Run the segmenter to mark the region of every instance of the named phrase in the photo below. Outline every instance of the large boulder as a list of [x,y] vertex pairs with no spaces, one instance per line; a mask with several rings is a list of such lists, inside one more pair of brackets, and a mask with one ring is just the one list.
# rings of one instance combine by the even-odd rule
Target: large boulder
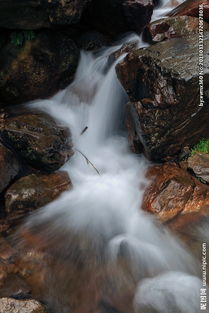
[[44,308],[38,301],[32,300],[18,300],[11,298],[0,298],[0,313],[20,313],[18,312],[25,313],[44,313]]
[[[208,121],[209,107],[207,103],[209,99],[207,93],[209,86],[209,56],[205,53],[204,72],[204,96],[205,103],[200,103],[199,69],[198,48],[198,36],[194,35],[186,38],[176,38],[156,44],[152,46],[134,51],[127,55],[123,61],[117,65],[117,72],[119,79],[129,96],[131,102],[127,108],[127,114],[128,124],[131,125],[131,144],[136,152],[143,144],[143,149],[148,158],[158,161],[168,159],[172,159],[179,155],[184,146],[196,144],[200,139],[209,137]],[[209,32],[206,32],[204,40],[205,50],[209,49]]]
[[204,19],[207,21],[209,21],[209,5],[208,0],[188,0],[186,1],[185,1],[181,4],[178,6],[167,15],[172,16],[188,16],[199,17],[199,6],[202,5],[203,5],[204,11]]
[[9,0],[5,1],[0,1],[0,27],[12,29],[36,29],[58,25],[66,25],[78,23],[85,7],[89,0],[55,0],[51,1],[45,0],[38,1],[30,0]]
[[47,171],[54,171],[61,167],[73,154],[72,148],[71,137],[69,130],[62,126],[60,126],[49,116],[44,114],[26,113],[15,116],[9,117],[0,123],[0,133],[2,140],[12,147],[24,160],[35,168]]
[[149,23],[152,15],[154,5],[152,0],[102,0],[104,1],[92,0],[83,15],[82,22],[89,27],[91,27],[113,37],[125,32],[132,31],[139,33],[143,30],[144,26]]
[[150,183],[145,191],[142,207],[144,210],[156,215],[159,220],[164,223],[170,223],[171,227],[181,229],[187,226],[191,223],[199,221],[209,215],[209,187],[203,184],[185,170],[179,167],[178,165],[166,163],[167,164],[150,167],[146,176],[150,179]]
[[21,178],[8,188],[5,194],[5,210],[7,214],[7,218],[10,220],[16,220],[24,216],[29,212],[33,210],[37,209],[49,203],[55,199],[63,192],[70,189],[72,185],[69,177],[67,172],[58,172],[45,175],[43,174],[32,174]]
[[[192,34],[190,33],[197,33],[199,30],[199,19],[195,17],[185,16],[176,16],[178,17],[173,17],[165,18],[155,21],[146,26],[146,27],[143,33],[143,39],[148,42],[153,43],[159,42],[168,39],[178,37],[182,37],[187,36]],[[209,24],[205,22],[204,23],[204,31],[209,30]]]
[[16,157],[13,152],[0,143],[0,193],[8,186],[11,181],[15,178],[19,171],[19,163]]
[[65,88],[73,79],[77,66],[79,58],[79,50],[72,40],[67,36],[61,32],[45,30],[33,33],[29,32],[18,32],[8,34],[4,44],[0,51],[0,105],[17,104],[39,98],[46,98],[54,94],[60,89]]

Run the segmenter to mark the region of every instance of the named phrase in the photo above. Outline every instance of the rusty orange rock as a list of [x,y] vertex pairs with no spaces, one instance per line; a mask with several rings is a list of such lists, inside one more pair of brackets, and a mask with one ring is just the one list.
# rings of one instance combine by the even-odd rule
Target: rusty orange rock
[[156,215],[159,220],[164,223],[169,223],[169,226],[176,230],[186,226],[191,223],[199,221],[209,214],[209,186],[204,185],[186,171],[178,166],[177,164],[167,163],[167,164],[151,167],[148,172],[147,175],[151,180],[150,184],[145,191],[142,208],[146,211]]

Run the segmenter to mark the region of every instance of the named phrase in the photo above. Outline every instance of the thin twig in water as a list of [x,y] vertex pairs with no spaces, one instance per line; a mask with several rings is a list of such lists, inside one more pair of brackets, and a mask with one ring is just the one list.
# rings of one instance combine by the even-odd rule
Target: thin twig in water
[[87,163],[88,164],[89,164],[94,168],[98,175],[102,175],[100,173],[94,165],[81,151],[77,149],[74,150],[78,152],[85,158],[85,159]]
[[87,131],[88,127],[87,125],[82,131],[80,135],[82,135]]

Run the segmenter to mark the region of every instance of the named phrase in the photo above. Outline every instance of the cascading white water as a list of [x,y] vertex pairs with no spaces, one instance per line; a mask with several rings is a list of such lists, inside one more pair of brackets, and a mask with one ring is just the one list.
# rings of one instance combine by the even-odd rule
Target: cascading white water
[[[82,232],[92,240],[98,242],[104,239],[103,248],[108,259],[112,262],[116,261],[121,251],[125,249],[131,269],[140,282],[135,295],[135,310],[141,312],[140,307],[150,306],[160,313],[198,313],[200,280],[198,278],[198,267],[195,261],[182,244],[150,216],[144,212],[140,208],[144,187],[147,183],[145,173],[148,163],[142,156],[133,155],[129,150],[127,140],[121,129],[121,121],[123,117],[123,109],[127,99],[122,88],[117,80],[115,72],[115,63],[107,70],[108,56],[120,47],[119,45],[94,55],[86,52],[82,52],[79,66],[74,82],[65,90],[60,92],[50,100],[32,102],[31,107],[46,111],[71,129],[75,150],[74,157],[62,168],[69,172],[73,185],[73,189],[65,193],[57,200],[40,210],[29,219],[28,226],[40,224],[54,218],[57,229],[63,229],[70,230],[76,233]],[[127,38],[130,40],[138,40],[139,46],[143,44],[137,36]],[[84,154],[92,163],[94,167],[87,163],[85,159],[78,151]],[[81,135],[82,129],[88,127],[85,133]]]
[[161,0],[161,5],[156,11],[155,9],[152,17],[152,21],[154,21],[160,18],[162,18],[166,16],[173,7],[178,5],[184,2],[186,0]]

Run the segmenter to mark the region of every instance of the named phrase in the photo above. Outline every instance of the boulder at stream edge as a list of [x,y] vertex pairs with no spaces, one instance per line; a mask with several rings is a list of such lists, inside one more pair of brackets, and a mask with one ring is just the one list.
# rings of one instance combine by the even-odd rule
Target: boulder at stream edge
[[50,172],[57,170],[73,155],[70,131],[66,128],[57,124],[52,117],[45,114],[24,113],[16,116],[6,117],[4,121],[2,121],[0,133],[2,140],[16,151],[18,155],[34,168]]
[[57,198],[63,192],[71,189],[72,185],[69,177],[67,172],[62,171],[58,172],[43,175],[45,174],[32,174],[21,178],[9,187],[5,194],[5,209],[7,216],[8,223],[13,223],[20,218],[23,217],[31,211],[39,208],[51,202]]
[[151,180],[145,192],[142,207],[146,211],[156,215],[160,222],[167,223],[172,229],[180,231],[193,223],[196,224],[209,215],[209,186],[203,184],[184,169],[174,163],[165,163],[167,164],[153,166],[148,169],[147,177]]
[[[209,99],[207,91],[209,88],[209,55],[205,54],[204,81],[205,90],[204,97],[205,104],[200,107],[199,86],[198,38],[197,34],[184,38],[176,38],[165,41],[146,48],[136,50],[127,55],[125,59],[117,65],[117,71],[118,77],[130,98],[130,102],[127,107],[127,117],[130,143],[134,151],[143,150],[148,158],[155,161],[160,161],[169,159],[173,159],[179,155],[184,146],[191,146],[196,144],[200,139],[209,137],[208,121],[209,107],[208,103]],[[205,37],[204,41],[206,51],[209,50],[209,32],[205,32]]]

